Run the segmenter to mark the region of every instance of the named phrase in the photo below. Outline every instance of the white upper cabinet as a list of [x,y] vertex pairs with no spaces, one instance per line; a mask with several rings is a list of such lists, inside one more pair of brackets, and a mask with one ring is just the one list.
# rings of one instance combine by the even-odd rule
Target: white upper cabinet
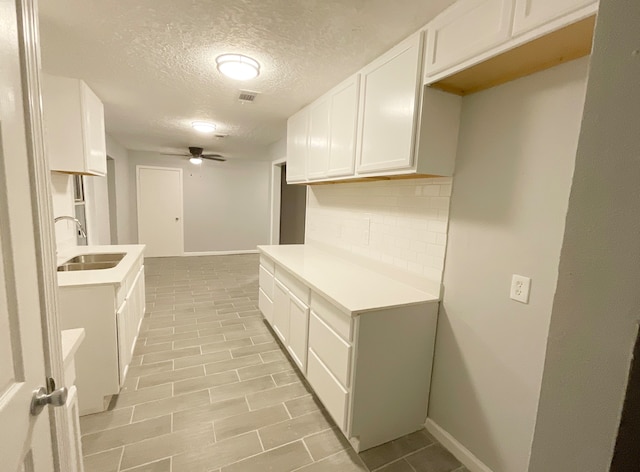
[[[425,76],[431,76],[460,63],[475,57],[507,40],[511,33],[511,21],[513,13],[513,0],[459,0],[432,21],[428,26],[425,68]],[[556,0],[545,0],[550,2]]]
[[421,31],[400,44],[364,68],[361,72],[362,77],[360,106],[361,116],[358,135],[358,158],[357,173],[367,173],[408,168],[412,166],[417,115],[416,111],[419,104],[420,92],[422,86],[421,71],[423,35]]
[[307,165],[307,179],[313,179],[326,177],[328,171],[329,161],[330,97],[325,97],[313,103],[309,108],[308,150]]
[[309,108],[304,108],[301,111],[290,117],[287,123],[287,166],[286,175],[288,183],[302,182],[306,180],[306,168],[308,156],[308,141],[309,119]]
[[329,146],[329,166],[327,176],[334,177],[353,175],[354,171],[356,146],[355,147],[357,127],[360,75],[357,74],[335,88],[331,95]]
[[46,141],[46,149],[51,171],[101,176],[106,174],[106,145],[103,103],[82,80],[46,75],[42,75],[42,91],[43,113]]
[[524,33],[581,8],[596,3],[594,0],[515,0],[515,10],[513,30],[513,35]]

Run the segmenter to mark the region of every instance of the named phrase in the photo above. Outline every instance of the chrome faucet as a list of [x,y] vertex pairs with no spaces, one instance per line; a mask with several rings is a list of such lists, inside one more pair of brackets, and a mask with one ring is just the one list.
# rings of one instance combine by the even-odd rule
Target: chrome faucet
[[77,219],[71,216],[59,216],[54,219],[54,224],[61,220],[69,220],[74,222],[78,228],[82,237],[86,239],[87,235],[80,221]]

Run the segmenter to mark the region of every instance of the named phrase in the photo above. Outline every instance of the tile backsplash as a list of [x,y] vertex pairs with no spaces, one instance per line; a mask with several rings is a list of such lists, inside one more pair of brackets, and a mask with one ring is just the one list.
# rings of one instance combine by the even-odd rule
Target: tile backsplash
[[306,243],[311,244],[317,243],[330,248],[390,267],[420,279],[425,279],[439,285],[442,279],[447,238],[449,207],[452,184],[452,178],[430,178],[426,179],[394,180],[328,185],[309,186],[309,192],[306,219]]

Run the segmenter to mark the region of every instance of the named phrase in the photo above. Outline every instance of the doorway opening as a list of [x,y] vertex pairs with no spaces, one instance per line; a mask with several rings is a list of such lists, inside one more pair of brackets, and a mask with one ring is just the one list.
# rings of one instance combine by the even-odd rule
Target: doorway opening
[[640,437],[640,336],[637,338],[632,359],[624,404],[610,472],[623,472],[635,470],[640,470],[640,447],[638,444],[638,437]]
[[305,225],[306,211],[307,189],[306,185],[291,185],[286,183],[286,164],[282,164],[280,171],[280,205],[279,244],[303,244],[305,240]]

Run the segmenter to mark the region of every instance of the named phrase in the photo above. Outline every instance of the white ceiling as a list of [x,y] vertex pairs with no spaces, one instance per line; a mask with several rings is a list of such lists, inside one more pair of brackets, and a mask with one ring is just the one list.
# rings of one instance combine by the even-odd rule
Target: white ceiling
[[[40,15],[43,68],[47,73],[84,79],[105,103],[107,132],[128,149],[168,152],[185,151],[187,146],[203,146],[209,152],[217,152],[233,158],[265,159],[267,146],[284,136],[288,117],[426,23],[454,0],[72,0],[40,0]],[[215,56],[228,52],[245,54],[258,60],[262,67],[260,77],[248,82],[237,82],[220,75],[215,66]],[[217,124],[219,133],[228,134],[228,138],[220,139],[197,133],[189,127],[193,120],[207,120]],[[241,104],[236,98],[240,89],[260,92],[254,104]]]

